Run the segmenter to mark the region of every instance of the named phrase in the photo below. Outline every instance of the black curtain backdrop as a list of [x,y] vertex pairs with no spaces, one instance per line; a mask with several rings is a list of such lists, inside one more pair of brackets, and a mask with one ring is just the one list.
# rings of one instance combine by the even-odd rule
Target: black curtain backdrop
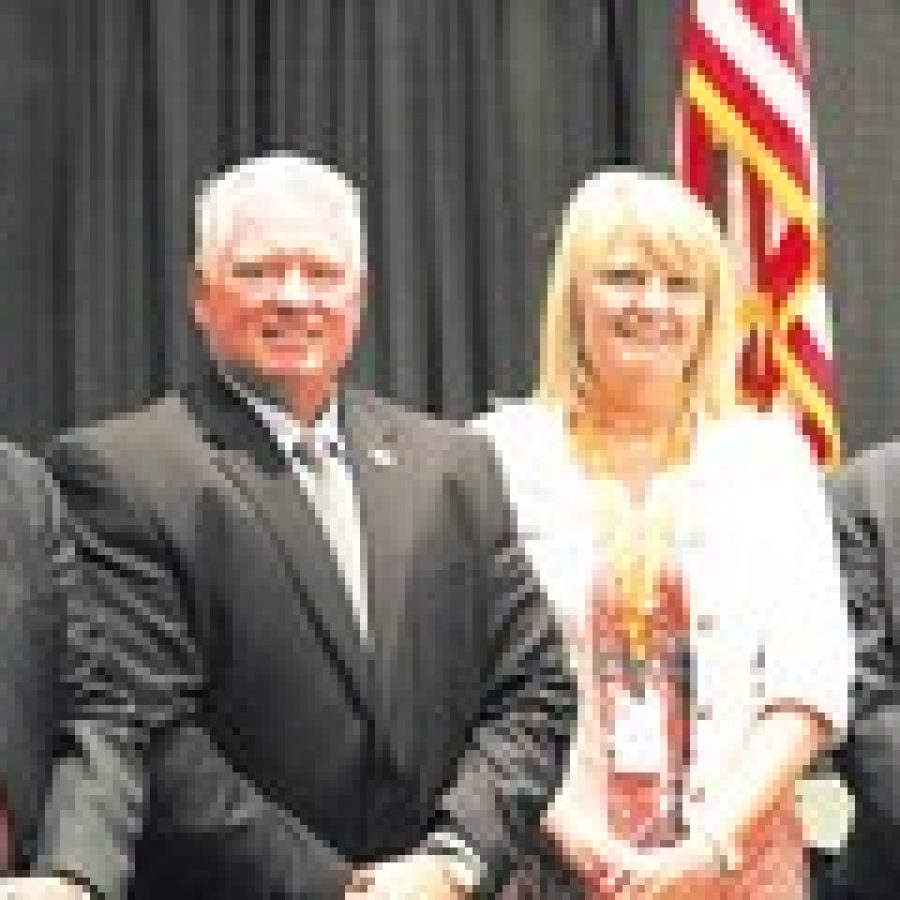
[[199,178],[242,158],[278,147],[313,154],[341,168],[361,186],[366,204],[371,270],[370,308],[353,378],[414,406],[456,417],[486,408],[492,397],[525,393],[532,382],[544,275],[553,226],[572,187],[592,168],[634,159],[635,4],[621,0],[0,0],[0,101],[3,111],[0,290],[2,296],[0,429],[12,438],[34,445],[53,431],[136,405],[181,379],[190,366],[186,306],[193,198]]
[[[373,272],[368,331],[357,361],[355,379],[416,406],[459,417],[484,407],[493,395],[522,394],[532,381],[547,240],[570,189],[591,168],[622,160],[664,170],[670,166],[672,110],[677,85],[674,34],[678,0],[172,0],[0,0],[0,313],[0,432],[33,446],[54,430],[134,406],[183,377],[188,363],[185,302],[193,195],[199,178],[246,155],[276,147],[313,153],[341,167],[359,183],[366,197]],[[900,266],[895,235],[900,191],[893,189],[900,136],[892,86],[900,79],[900,7],[892,0],[850,4],[843,0],[804,3],[814,62],[812,86],[822,174],[845,444],[850,453],[900,432],[900,308],[894,297]]]

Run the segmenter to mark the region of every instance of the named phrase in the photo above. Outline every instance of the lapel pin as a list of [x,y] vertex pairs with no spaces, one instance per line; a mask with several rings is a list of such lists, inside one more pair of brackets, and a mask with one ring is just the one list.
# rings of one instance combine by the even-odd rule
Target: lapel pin
[[372,446],[369,451],[369,458],[372,463],[378,467],[388,467],[394,464],[395,458],[391,451],[385,447],[381,446]]

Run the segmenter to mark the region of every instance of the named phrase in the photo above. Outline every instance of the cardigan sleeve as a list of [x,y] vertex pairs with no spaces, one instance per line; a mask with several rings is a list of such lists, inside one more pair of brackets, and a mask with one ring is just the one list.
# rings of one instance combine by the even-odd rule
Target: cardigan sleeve
[[854,646],[845,588],[842,581],[828,493],[805,440],[786,416],[756,417],[753,435],[746,440],[753,489],[747,504],[757,517],[756,538],[751,544],[759,555],[760,591],[759,626],[764,656],[760,714],[776,708],[799,707],[826,721],[833,731],[841,734],[848,724],[850,687],[854,671]]

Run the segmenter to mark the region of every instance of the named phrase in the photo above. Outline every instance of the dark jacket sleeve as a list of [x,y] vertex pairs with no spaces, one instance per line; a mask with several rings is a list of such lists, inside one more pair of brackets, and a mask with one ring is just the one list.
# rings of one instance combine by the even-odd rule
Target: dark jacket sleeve
[[186,712],[199,679],[195,656],[178,604],[178,586],[164,532],[149,514],[122,491],[97,455],[76,443],[62,441],[53,447],[47,459],[66,501],[68,529],[74,551],[73,576],[64,591],[67,625],[62,675],[66,696],[50,795],[45,808],[36,872],[64,872],[89,883],[106,898],[124,897],[134,842],[141,827],[143,792],[143,756],[155,736]]
[[893,835],[900,834],[900,673],[893,618],[897,605],[896,593],[900,586],[892,583],[886,556],[889,551],[885,530],[885,510],[879,509],[885,501],[872,496],[873,485],[878,481],[878,469],[886,463],[879,455],[867,455],[846,466],[834,483],[835,522],[840,540],[842,566],[847,585],[857,645],[857,673],[852,696],[852,720],[847,740],[838,752],[838,760],[854,791],[861,816],[870,825],[877,820],[876,830]]
[[567,759],[568,744],[577,710],[577,695],[562,640],[529,561],[516,537],[500,471],[489,445],[479,438],[473,440],[467,479],[469,504],[484,556],[486,607],[491,613],[492,652],[484,669],[482,701],[478,719],[474,724],[468,748],[457,769],[456,776],[440,798],[435,828],[438,832],[450,829],[478,854],[484,869],[478,893],[489,897],[534,843],[535,831],[541,815],[561,781]]
[[2,827],[4,857],[15,849],[20,862],[28,862],[50,771],[52,738],[59,710],[58,669],[65,620],[60,589],[70,573],[71,549],[65,538],[59,497],[43,466],[10,444],[0,444],[0,619],[0,775],[7,817]]
[[[203,890],[224,890],[228,897],[311,898],[318,900],[342,899],[353,868],[338,851],[287,810],[266,796],[254,783],[234,769],[230,762],[221,754],[207,732],[190,722],[174,729],[156,753],[152,790],[159,829],[176,835],[178,859],[192,866]],[[199,867],[207,867],[208,876],[195,872]]]
[[170,827],[205,860],[227,860],[240,867],[263,896],[329,896],[347,876],[343,859],[284,811],[265,800],[253,784],[234,771],[195,720],[196,701],[203,688],[203,674],[183,603],[191,583],[161,521],[132,485],[124,486],[97,450],[72,440],[57,442],[48,458],[67,504],[77,571],[75,583],[66,591],[68,634],[64,671],[69,703],[61,729],[62,743],[45,812],[37,871],[65,871],[87,882],[108,899],[124,897],[140,829],[156,827],[146,816],[150,761],[158,775],[157,791],[172,798]]

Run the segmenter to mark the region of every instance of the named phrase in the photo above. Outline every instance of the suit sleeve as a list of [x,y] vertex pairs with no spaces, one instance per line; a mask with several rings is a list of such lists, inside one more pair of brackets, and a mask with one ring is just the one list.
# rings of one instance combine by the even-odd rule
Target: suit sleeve
[[853,692],[851,724],[846,742],[838,751],[838,762],[847,775],[859,803],[866,815],[880,821],[888,833],[896,833],[900,828],[900,675],[891,615],[893,590],[885,564],[885,542],[881,523],[872,508],[870,497],[870,467],[881,463],[877,456],[862,458],[847,466],[833,484],[835,521],[840,543],[842,567],[848,590],[857,648],[857,669]]
[[[836,738],[844,733],[849,720],[849,695],[855,669],[855,649],[833,524],[832,504],[810,457],[807,443],[789,419],[771,417],[750,425],[756,435],[747,438],[747,446],[754,451],[753,472],[742,508],[742,517],[753,526],[747,547],[757,551],[748,557],[742,576],[763,595],[759,610],[763,657],[757,699],[763,709],[798,706],[821,720]],[[763,580],[753,581],[752,565],[764,567]],[[786,598],[776,608],[776,597]]]
[[491,651],[484,669],[482,701],[467,749],[457,769],[455,778],[440,797],[434,831],[439,834],[454,833],[473,850],[481,864],[480,896],[491,896],[533,841],[539,818],[561,781],[577,707],[576,691],[560,634],[526,556],[516,538],[500,472],[488,443],[474,437],[467,480],[473,523],[483,548]]
[[212,866],[216,884],[229,883],[235,896],[251,895],[278,898],[308,897],[323,900],[342,899],[352,868],[340,853],[243,776],[222,755],[206,731],[190,722],[173,730],[160,747],[154,777],[154,791],[163,825],[178,836],[180,857],[188,856],[195,867]]
[[105,898],[124,897],[134,841],[139,833],[143,811],[144,755],[155,735],[185,713],[199,678],[194,651],[178,608],[178,585],[162,530],[120,491],[99,458],[74,442],[56,444],[47,459],[67,504],[67,527],[75,558],[68,583],[63,587],[67,624],[62,676],[66,696],[50,793],[45,808],[35,871],[59,872],[88,883]]
[[52,735],[59,712],[58,701],[57,668],[65,621],[58,584],[64,581],[72,558],[64,535],[58,494],[41,464],[10,445],[0,443],[0,621],[0,766],[0,779],[7,808],[1,830],[4,862],[16,848],[20,860],[30,861],[37,824],[50,770]]
[[229,766],[205,732],[194,724],[195,703],[204,683],[183,602],[191,582],[156,515],[139,497],[126,494],[98,453],[76,442],[60,442],[48,457],[68,507],[78,576],[67,593],[68,633],[65,677],[69,701],[40,843],[39,872],[63,872],[88,883],[107,900],[125,896],[136,840],[145,822],[151,757],[159,774],[156,791],[171,798],[171,828],[203,858],[229,860],[264,896],[331,896],[331,888],[343,883],[346,868],[342,858],[274,804]]

